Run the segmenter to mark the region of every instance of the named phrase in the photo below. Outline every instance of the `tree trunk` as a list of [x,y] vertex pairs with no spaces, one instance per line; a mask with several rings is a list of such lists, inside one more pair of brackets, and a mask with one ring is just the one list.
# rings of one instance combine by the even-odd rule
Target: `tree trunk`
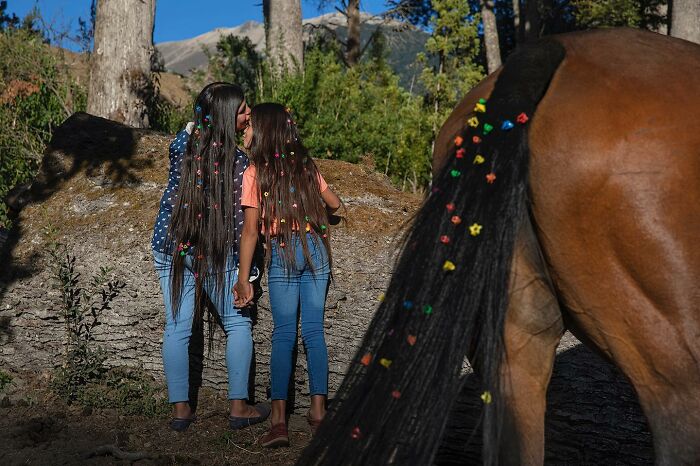
[[538,39],[541,27],[541,17],[539,9],[539,0],[525,0],[525,11],[523,16],[522,14],[520,21],[521,32],[520,36],[523,37],[524,41],[529,41]]
[[674,37],[700,44],[700,1],[696,0],[675,0],[669,1],[668,12],[669,15],[670,35]]
[[494,4],[493,0],[482,0],[481,8],[483,25],[484,41],[486,53],[488,74],[492,73],[501,66],[501,59],[499,41],[496,18],[493,8]]
[[153,32],[155,13],[155,0],[98,0],[97,5],[94,39],[94,52],[92,57],[87,109],[89,113],[140,128],[149,126],[148,115],[148,105],[153,93],[153,83],[151,77],[151,60],[154,52],[153,41]]
[[346,61],[349,66],[354,66],[359,62],[361,53],[360,9],[359,0],[349,0],[347,6],[346,12],[348,29],[346,47]]
[[512,0],[513,16],[513,21],[515,40],[516,45],[522,43],[523,39],[522,35],[521,20],[520,5],[520,0]]
[[277,72],[294,72],[303,70],[303,44],[301,6],[300,0],[263,0],[263,9],[265,21],[266,45],[268,56]]

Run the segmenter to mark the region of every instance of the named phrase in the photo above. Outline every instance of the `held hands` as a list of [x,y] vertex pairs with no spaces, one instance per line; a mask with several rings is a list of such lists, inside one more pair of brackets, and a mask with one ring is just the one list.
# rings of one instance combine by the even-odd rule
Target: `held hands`
[[239,308],[245,307],[250,304],[253,298],[254,292],[252,284],[248,281],[241,282],[239,279],[234,286],[232,290],[234,297],[234,305]]

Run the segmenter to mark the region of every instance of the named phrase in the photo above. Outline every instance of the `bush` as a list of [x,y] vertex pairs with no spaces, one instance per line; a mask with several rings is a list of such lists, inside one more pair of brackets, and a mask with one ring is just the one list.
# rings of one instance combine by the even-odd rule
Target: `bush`
[[82,406],[96,408],[114,408],[125,414],[159,415],[168,410],[167,400],[160,394],[161,388],[143,370],[130,368],[108,368],[105,364],[106,357],[103,350],[95,344],[94,331],[101,323],[102,312],[110,309],[111,302],[117,297],[124,285],[121,281],[109,277],[111,269],[102,267],[88,285],[84,286],[76,269],[76,258],[68,251],[67,247],[56,240],[57,230],[50,226],[44,231],[49,241],[49,250],[55,286],[61,291],[61,306],[65,327],[66,350],[64,363],[56,372],[52,382],[52,387],[56,394],[69,404],[76,403]]
[[75,111],[85,110],[87,91],[76,84],[58,58],[58,52],[44,43],[41,36],[30,30],[10,28],[0,32],[0,125],[4,129],[0,133],[0,204],[0,226],[10,227],[4,198],[12,188],[30,180],[35,174],[46,144],[50,139],[53,128],[59,125]]
[[377,167],[396,182],[404,186],[407,178],[415,191],[429,182],[431,151],[431,129],[422,107],[422,99],[409,93],[399,86],[399,77],[386,67],[373,62],[365,62],[349,69],[338,61],[337,54],[316,49],[308,52],[305,58],[305,75],[287,76],[268,88],[265,94],[258,96],[257,100],[275,100],[290,106],[294,112],[300,132],[313,156],[321,158],[330,158],[357,163],[363,156],[371,155]]

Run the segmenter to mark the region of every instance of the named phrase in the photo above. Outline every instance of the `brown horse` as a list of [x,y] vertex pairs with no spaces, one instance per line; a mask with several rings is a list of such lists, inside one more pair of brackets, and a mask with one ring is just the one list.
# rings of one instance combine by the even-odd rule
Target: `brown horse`
[[[533,52],[515,52],[502,69],[485,79],[465,97],[445,123],[436,142],[433,163],[435,186],[409,235],[393,281],[338,396],[339,400],[302,458],[301,464],[424,464],[432,459],[445,422],[442,410],[452,402],[460,379],[452,366],[466,353],[485,380],[484,463],[543,464],[545,397],[558,343],[566,328],[617,365],[632,382],[651,428],[657,465],[700,464],[700,244],[700,83],[700,45],[638,30],[620,29],[566,34],[532,46]],[[462,265],[455,260],[438,280],[426,279],[423,285],[432,291],[409,291],[421,287],[409,264],[424,270],[453,257],[467,260],[459,282],[450,282]],[[462,239],[443,217],[460,212],[465,221],[499,234],[498,239]],[[533,105],[516,141],[505,126],[499,137],[500,122],[529,100]],[[505,194],[487,185],[524,183],[526,189]],[[505,91],[529,80],[541,83],[541,90]],[[411,314],[424,302],[434,303],[429,318]],[[505,276],[507,298],[502,304],[494,287]],[[481,186],[479,165],[489,165],[491,180]],[[452,331],[466,332],[467,346],[459,349]],[[445,382],[429,390],[444,401],[435,401],[421,385],[435,384],[441,376]],[[490,272],[500,260],[509,266],[506,276]],[[499,230],[497,221],[512,212],[515,222]],[[524,206],[497,210],[520,195]],[[409,346],[395,342],[401,332],[409,334]],[[449,231],[455,245],[447,244],[439,233]],[[486,99],[487,112],[474,108],[479,99]],[[514,167],[530,163],[521,178]],[[494,123],[490,135],[484,129],[484,121]],[[451,320],[449,326],[434,323],[440,318]],[[458,292],[444,289],[466,283]],[[446,200],[449,213],[438,210]],[[501,337],[491,343],[491,331]],[[546,45],[551,51],[536,55]],[[482,278],[491,282],[474,286]],[[434,258],[423,259],[424,250]],[[525,69],[535,59],[536,67]]]

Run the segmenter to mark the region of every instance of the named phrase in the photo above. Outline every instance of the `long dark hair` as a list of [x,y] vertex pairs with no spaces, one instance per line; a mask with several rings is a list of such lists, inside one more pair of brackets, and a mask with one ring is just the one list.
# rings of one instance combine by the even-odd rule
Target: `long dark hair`
[[[286,244],[293,240],[293,231],[298,230],[305,258],[308,264],[313,264],[310,256],[306,232],[312,233],[311,238],[317,245],[319,241],[325,245],[329,260],[331,260],[330,240],[330,230],[328,226],[328,214],[322,201],[319,184],[319,171],[302,142],[291,114],[284,106],[274,103],[263,103],[251,108],[251,122],[253,133],[250,151],[251,162],[256,168],[258,186],[261,194],[261,210],[266,242],[270,244],[273,227],[276,233],[280,254],[287,268],[295,266],[295,255],[292,248],[284,248]],[[269,262],[271,248],[267,248],[266,258]]]
[[171,295],[174,313],[178,313],[182,289],[186,255],[192,254],[195,279],[195,315],[201,317],[203,302],[203,287],[205,280],[214,280],[221,294],[232,292],[224,287],[224,282],[229,258],[236,250],[240,227],[235,223],[235,214],[239,207],[240,199],[235,193],[242,183],[236,144],[236,126],[239,109],[246,99],[242,88],[231,83],[216,82],[208,85],[202,90],[193,105],[194,128],[188,141],[181,165],[181,178],[169,228],[167,240],[173,248]]
[[499,371],[505,354],[503,334],[508,298],[511,264],[518,231],[529,212],[527,201],[529,154],[526,122],[535,111],[565,53],[561,45],[551,40],[522,47],[510,55],[487,102],[481,102],[455,141],[446,164],[408,234],[384,300],[373,319],[325,420],[297,463],[303,465],[390,464],[432,464],[450,410],[465,380],[462,371],[465,356],[469,356],[483,385],[483,464],[497,465],[504,404]]

